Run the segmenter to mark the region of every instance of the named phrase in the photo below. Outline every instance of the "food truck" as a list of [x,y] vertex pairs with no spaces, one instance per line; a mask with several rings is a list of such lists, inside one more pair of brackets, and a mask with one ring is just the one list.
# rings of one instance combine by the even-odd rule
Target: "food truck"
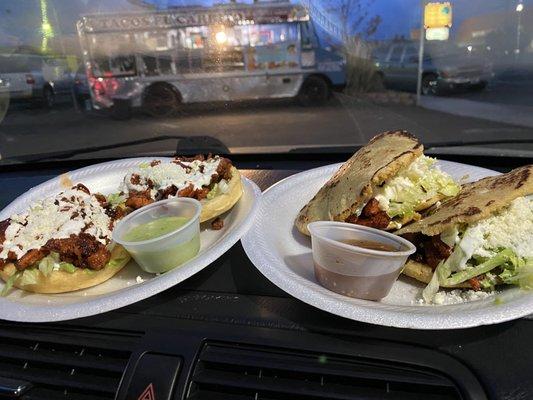
[[93,103],[98,109],[116,106],[141,107],[156,116],[170,115],[183,103],[271,98],[297,97],[303,105],[319,104],[327,101],[333,87],[345,85],[345,62],[343,56],[320,46],[316,30],[305,7],[286,3],[266,3],[244,4],[232,3],[210,7],[181,7],[163,12],[83,15],[77,25]]

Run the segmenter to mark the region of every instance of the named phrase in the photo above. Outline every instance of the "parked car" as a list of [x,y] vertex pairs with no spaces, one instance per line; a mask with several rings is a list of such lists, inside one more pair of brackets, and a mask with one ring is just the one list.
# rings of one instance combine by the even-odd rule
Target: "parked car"
[[[447,91],[451,91],[461,88],[465,88],[481,90],[485,88],[492,74],[489,64],[479,57],[449,45],[433,45],[426,48],[423,59],[422,90],[423,95],[437,94]],[[405,90],[416,91],[418,71],[419,45],[411,42],[401,42],[386,45],[378,48],[373,54],[374,61],[384,85],[389,88]]]
[[66,60],[59,58],[52,58],[46,59],[42,56],[38,55],[24,54],[4,54],[0,56],[0,79],[2,82],[2,87],[9,92],[9,95],[12,100],[23,100],[39,103],[49,108],[54,106],[58,97],[63,96],[70,96],[72,89],[73,77]]
[[47,57],[43,59],[43,77],[52,89],[52,93],[55,100],[63,99],[64,100],[72,101],[72,97],[75,73],[69,65],[68,60],[64,57]]
[[92,104],[89,85],[86,71],[84,66],[80,65],[74,76],[73,89],[75,99],[79,108],[87,111],[92,109]]

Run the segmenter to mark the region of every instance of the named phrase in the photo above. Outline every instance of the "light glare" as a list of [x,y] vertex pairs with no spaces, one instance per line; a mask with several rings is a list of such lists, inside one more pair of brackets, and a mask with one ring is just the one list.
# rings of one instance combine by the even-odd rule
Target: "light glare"
[[223,44],[226,42],[227,38],[227,36],[224,31],[220,31],[216,33],[215,38],[218,44]]

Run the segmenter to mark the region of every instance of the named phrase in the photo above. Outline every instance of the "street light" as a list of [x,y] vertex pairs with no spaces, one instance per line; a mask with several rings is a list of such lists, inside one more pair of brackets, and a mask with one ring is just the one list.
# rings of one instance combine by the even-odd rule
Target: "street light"
[[522,12],[524,8],[523,4],[522,3],[518,3],[516,7],[516,11],[518,12]]

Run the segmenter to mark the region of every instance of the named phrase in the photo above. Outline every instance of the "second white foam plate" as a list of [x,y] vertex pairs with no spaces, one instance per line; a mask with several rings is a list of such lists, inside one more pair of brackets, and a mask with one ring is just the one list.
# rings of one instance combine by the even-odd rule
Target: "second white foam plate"
[[[249,258],[265,277],[287,293],[319,309],[344,317],[359,321],[388,326],[418,329],[456,329],[503,322],[533,313],[533,294],[514,288],[508,288],[498,294],[498,302],[491,296],[481,300],[458,304],[436,306],[420,305],[417,301],[424,286],[409,278],[401,277],[394,285],[388,296],[379,302],[367,301],[343,296],[323,288],[316,280],[314,274],[310,239],[299,232],[294,226],[294,221],[299,211],[316,193],[325,182],[333,175],[341,164],[335,164],[299,173],[279,182],[264,192],[261,206],[253,225],[241,241]],[[453,162],[439,161],[441,169],[452,175],[456,180],[473,181],[489,176],[498,174],[498,172],[473,166]]]

